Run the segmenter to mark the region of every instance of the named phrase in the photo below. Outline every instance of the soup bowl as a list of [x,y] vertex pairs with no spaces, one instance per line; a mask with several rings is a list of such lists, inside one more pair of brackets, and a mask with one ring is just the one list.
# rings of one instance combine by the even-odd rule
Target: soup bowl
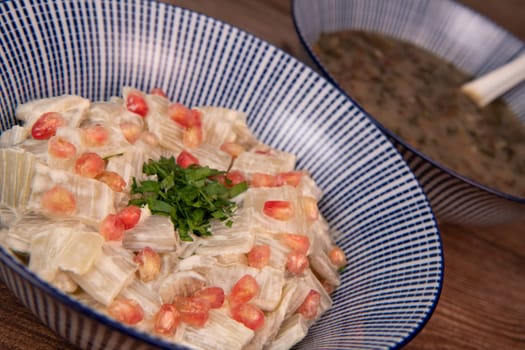
[[[0,38],[0,55],[2,62],[0,89],[1,126],[3,132],[18,123],[14,115],[16,106],[31,100],[73,93],[96,102],[121,95],[123,86],[132,86],[143,91],[161,87],[170,99],[191,106],[219,106],[246,112],[248,126],[261,141],[274,147],[297,155],[297,168],[308,170],[324,194],[318,208],[330,225],[333,238],[346,254],[348,263],[341,275],[341,284],[333,294],[333,305],[311,329],[297,347],[303,349],[362,347],[375,348],[397,348],[411,340],[425,325],[437,304],[442,285],[443,259],[439,229],[432,210],[422,189],[401,155],[363,111],[324,78],[303,63],[264,41],[230,25],[192,11],[158,2],[137,0],[113,1],[95,0],[46,2],[27,0],[0,2],[0,19],[2,28],[8,28]],[[186,347],[122,324],[46,283],[18,260],[4,243],[0,251],[0,277],[12,292],[45,324],[78,347],[88,349],[182,349]],[[9,174],[9,165],[2,164],[1,174]]]
[[[328,80],[339,86],[336,78],[314,51],[314,46],[322,34],[345,30],[362,30],[381,34],[408,42],[427,50],[472,76],[482,75],[508,62],[523,52],[525,46],[521,41],[494,23],[468,8],[454,1],[406,0],[383,1],[379,0],[330,0],[326,1],[306,0],[293,0],[292,7],[294,24],[303,45],[316,66]],[[437,218],[441,222],[476,226],[503,224],[521,219],[525,216],[525,197],[502,192],[489,184],[482,184],[446,166],[439,159],[434,159],[401,138],[383,124],[373,115],[369,115],[386,134],[408,163],[426,192]],[[522,122],[525,122],[525,84],[521,83],[505,94],[503,99]]]

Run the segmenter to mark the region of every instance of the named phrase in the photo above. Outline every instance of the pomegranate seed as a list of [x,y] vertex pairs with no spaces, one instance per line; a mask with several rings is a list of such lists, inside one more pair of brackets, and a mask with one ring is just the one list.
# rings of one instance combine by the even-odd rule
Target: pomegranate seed
[[306,255],[301,253],[292,252],[288,254],[286,264],[286,268],[291,274],[296,275],[302,274],[309,266],[309,262],[307,257]]
[[343,250],[339,247],[335,246],[330,251],[328,255],[331,262],[335,267],[339,269],[345,266],[346,266],[347,262],[345,254]]
[[108,214],[102,221],[99,226],[99,233],[104,237],[106,241],[121,241],[124,235],[124,223],[120,220],[116,214]]
[[134,144],[139,138],[142,132],[142,127],[135,123],[131,122],[121,122],[119,126],[125,138],[129,143]]
[[109,132],[104,126],[97,124],[93,125],[90,125],[82,128],[82,139],[85,144],[90,147],[98,147],[103,146],[107,144],[109,140]]
[[227,153],[232,157],[235,158],[245,151],[244,147],[236,143],[230,142],[229,143],[225,143],[220,146],[220,150],[221,150]]
[[161,260],[159,254],[149,247],[147,246],[140,251],[135,255],[134,260],[138,265],[138,270],[140,278],[143,282],[149,282],[153,280],[157,277],[160,272],[161,264]]
[[259,308],[251,304],[239,304],[233,306],[230,311],[233,319],[243,324],[248,328],[254,330],[260,329],[264,324],[265,315]]
[[295,187],[297,187],[299,184],[303,175],[303,173],[299,171],[294,171],[290,172],[280,173],[276,175],[277,181],[277,185],[280,186],[285,185],[289,185]]
[[178,156],[176,160],[177,164],[183,168],[187,168],[192,165],[198,165],[199,163],[198,159],[195,157],[190,153],[186,151],[182,151]]
[[219,308],[223,305],[225,298],[224,290],[220,287],[207,287],[194,293],[193,296],[194,297],[208,301],[210,308],[214,309],[215,308]]
[[92,152],[88,152],[81,155],[75,162],[75,173],[81,176],[91,178],[95,178],[103,172],[106,165],[105,161],[97,154]]
[[156,88],[151,89],[150,93],[151,95],[155,95],[167,98],[167,95],[163,89],[159,87],[154,87]]
[[168,110],[168,114],[171,120],[175,121],[177,123],[181,126],[185,128],[190,128],[196,126],[200,127],[202,124],[201,117],[200,113],[196,110],[190,109],[183,105],[179,103],[174,103],[169,106]]
[[318,312],[320,304],[320,293],[315,290],[311,290],[303,302],[299,307],[296,312],[303,315],[306,319],[310,320],[315,318]]
[[262,155],[269,156],[273,155],[272,149],[269,146],[265,145],[257,145],[254,151],[257,154]]
[[303,196],[302,199],[303,207],[305,211],[306,216],[309,221],[314,221],[318,219],[319,215],[319,210],[317,205],[317,201],[315,198],[308,196]]
[[95,178],[98,180],[104,183],[110,187],[113,191],[118,192],[123,192],[126,186],[127,185],[125,181],[118,173],[111,171],[103,171]]
[[199,124],[198,126],[192,126],[184,130],[182,135],[183,141],[184,146],[190,148],[195,148],[201,145],[203,141],[203,133],[202,128]]
[[236,171],[231,171],[226,174],[222,174],[216,175],[209,177],[210,179],[218,182],[224,185],[225,186],[230,188],[240,183],[245,182],[245,179],[241,172],[234,170]]
[[74,214],[76,210],[76,200],[74,194],[68,190],[63,187],[56,185],[47,191],[43,194],[41,199],[42,207],[50,213],[54,215],[65,216],[70,216]]
[[123,323],[133,325],[139,323],[144,317],[144,312],[141,306],[135,301],[131,299],[125,298],[117,298],[110,304],[107,310],[108,314],[119,321]]
[[149,131],[144,131],[140,134],[139,139],[141,140],[145,143],[153,147],[157,147],[159,145],[159,141],[156,135],[153,133]]
[[236,282],[231,291],[228,299],[231,305],[241,304],[246,303],[255,297],[258,293],[260,288],[258,283],[253,276],[247,274],[242,277]]
[[323,288],[328,294],[332,294],[335,290],[336,286],[329,282],[325,280],[324,279],[321,283],[323,287]]
[[137,114],[145,118],[148,112],[148,106],[144,97],[142,93],[138,91],[131,91],[127,96],[126,103],[127,109],[132,112]]
[[123,222],[126,230],[130,229],[136,226],[138,223],[140,219],[141,215],[141,210],[138,206],[131,205],[122,209],[117,215]]
[[293,252],[307,255],[310,245],[310,241],[308,237],[304,235],[287,233],[279,234],[279,240],[292,250]]
[[252,174],[250,185],[253,187],[275,187],[277,184],[276,177],[272,175],[268,174],[259,173],[256,173]]
[[170,335],[173,334],[175,330],[181,322],[181,316],[179,312],[174,305],[170,304],[163,304],[155,315],[154,320],[154,324],[153,328],[156,334]]
[[258,268],[260,269],[268,265],[270,257],[270,249],[269,245],[265,244],[263,245],[254,245],[247,255],[248,265],[252,267]]
[[62,159],[73,159],[75,156],[77,151],[75,145],[57,136],[54,136],[49,139],[48,144],[48,153],[54,157]]
[[31,134],[34,139],[41,140],[45,140],[50,138],[56,134],[57,129],[61,126],[65,125],[65,120],[59,113],[55,112],[48,112],[41,115],[36,121],[33,125],[31,130]]
[[207,300],[194,297],[176,297],[173,304],[181,314],[181,321],[194,326],[201,327],[205,325],[209,317],[210,304]]
[[271,200],[264,203],[263,212],[267,216],[277,220],[284,221],[291,219],[294,213],[294,209],[292,203],[288,201]]
[[229,187],[239,184],[246,181],[245,178],[240,171],[239,171],[233,170],[235,171],[231,171],[226,174],[226,185]]

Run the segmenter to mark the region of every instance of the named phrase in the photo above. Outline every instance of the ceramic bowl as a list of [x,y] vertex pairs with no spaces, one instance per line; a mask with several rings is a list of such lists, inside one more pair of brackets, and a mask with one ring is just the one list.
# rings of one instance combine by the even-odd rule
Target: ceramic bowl
[[[17,105],[33,99],[64,94],[77,94],[93,100],[104,100],[121,93],[122,86],[133,86],[144,91],[157,87],[163,88],[170,98],[189,106],[214,105],[245,111],[249,115],[248,124],[261,141],[297,155],[299,168],[308,169],[324,193],[319,208],[331,225],[335,241],[345,250],[349,264],[342,274],[342,284],[333,295],[334,305],[310,330],[308,335],[297,347],[302,349],[366,347],[371,348],[397,348],[408,342],[423,328],[436,306],[442,285],[443,259],[439,230],[432,210],[421,187],[400,154],[370,119],[340,91],[306,65],[264,41],[218,20],[184,9],[153,1],[130,0],[36,1],[27,0],[0,2],[1,28],[8,28],[0,38],[0,58],[2,62],[0,90],[1,125],[3,130],[15,124],[14,110]],[[2,248],[0,252],[0,277],[14,294],[48,326],[72,343],[84,349],[177,349],[182,347],[122,325],[63,294],[37,277]]]
[[[468,8],[454,1],[410,0],[393,0],[389,1],[375,0],[293,0],[292,6],[293,18],[299,37],[314,63],[324,76],[337,86],[337,82],[323,65],[312,49],[321,33],[350,29],[368,30],[408,41],[426,49],[452,63],[462,70],[474,76],[479,76],[505,63],[514,58],[525,49],[524,43],[500,27]],[[400,152],[418,178],[426,193],[439,221],[467,225],[491,225],[511,222],[525,217],[525,198],[510,195],[480,184],[450,169],[430,158],[401,139],[388,129],[375,120]],[[503,98],[525,124],[525,84],[522,83],[507,93]]]

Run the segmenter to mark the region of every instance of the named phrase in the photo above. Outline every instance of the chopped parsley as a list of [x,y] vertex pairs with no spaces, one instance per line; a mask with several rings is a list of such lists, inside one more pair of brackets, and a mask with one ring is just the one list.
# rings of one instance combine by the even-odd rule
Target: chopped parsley
[[150,160],[143,165],[143,172],[148,175],[154,175],[156,179],[142,181],[138,183],[134,177],[131,192],[134,196],[128,204],[142,206],[147,204],[152,214],[169,216],[182,241],[192,241],[190,233],[199,236],[210,236],[210,220],[217,219],[225,222],[228,227],[232,225],[231,217],[237,206],[231,199],[247,190],[247,183],[245,182],[230,186],[227,179],[225,185],[216,179],[221,176],[226,174],[226,172],[203,166],[194,165],[184,168],[177,164],[174,157],[161,157],[158,161]]

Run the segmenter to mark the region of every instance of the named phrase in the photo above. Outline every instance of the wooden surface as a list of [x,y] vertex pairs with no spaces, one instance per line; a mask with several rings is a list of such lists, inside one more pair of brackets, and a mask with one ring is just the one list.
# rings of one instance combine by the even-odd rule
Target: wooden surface
[[[410,349],[525,349],[525,222],[506,226],[487,228],[470,228],[446,225],[441,225],[445,262],[445,273],[443,290],[436,310],[427,325],[405,348]],[[239,27],[260,37],[283,49],[298,58],[307,61],[293,27],[289,0],[168,0],[173,3],[199,11]],[[20,304],[1,282],[0,284],[0,349],[18,350],[33,349],[43,350],[76,349],[53,333]],[[466,4],[474,8],[525,40],[525,5],[523,0],[462,0]]]

